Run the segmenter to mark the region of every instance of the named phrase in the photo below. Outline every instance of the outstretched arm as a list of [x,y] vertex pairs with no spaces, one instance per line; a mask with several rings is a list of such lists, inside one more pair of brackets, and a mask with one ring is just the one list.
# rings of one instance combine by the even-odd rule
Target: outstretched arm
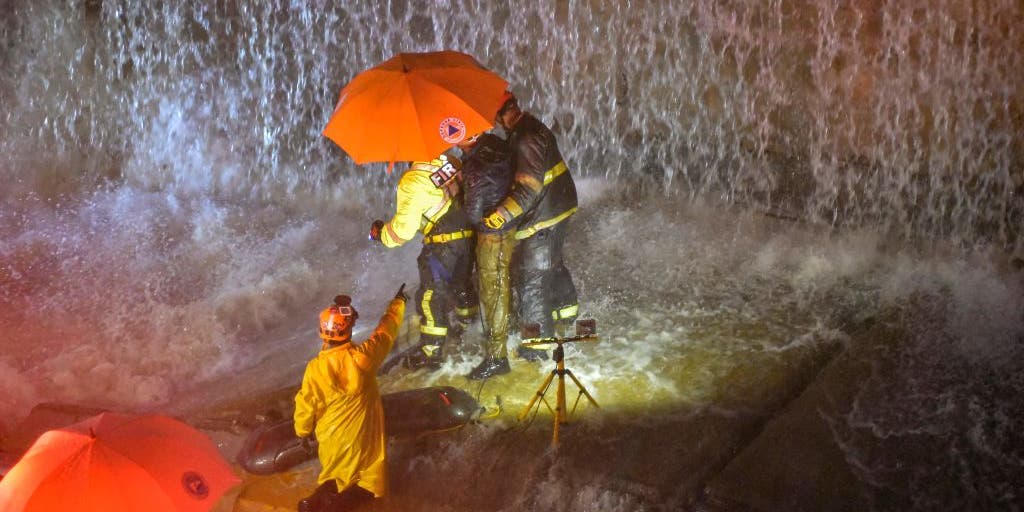
[[393,347],[399,328],[404,317],[406,299],[397,296],[390,303],[385,313],[371,336],[358,347],[370,360],[374,374]]

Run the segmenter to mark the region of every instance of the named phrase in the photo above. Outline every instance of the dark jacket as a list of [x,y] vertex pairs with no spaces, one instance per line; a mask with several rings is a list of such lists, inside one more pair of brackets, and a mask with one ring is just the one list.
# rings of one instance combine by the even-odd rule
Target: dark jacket
[[544,229],[563,221],[576,211],[578,204],[575,184],[558,148],[553,134],[540,120],[525,112],[509,134],[509,143],[512,150],[512,163],[514,174],[514,182],[512,192],[501,204],[519,225],[516,239],[526,238],[539,230]]
[[467,216],[477,233],[495,233],[508,231],[516,228],[517,222],[508,222],[498,230],[489,229],[482,221],[484,215],[494,210],[509,193],[512,187],[513,177],[511,166],[511,151],[507,142],[493,134],[483,134],[469,153],[465,156],[462,169],[464,201],[464,208]]

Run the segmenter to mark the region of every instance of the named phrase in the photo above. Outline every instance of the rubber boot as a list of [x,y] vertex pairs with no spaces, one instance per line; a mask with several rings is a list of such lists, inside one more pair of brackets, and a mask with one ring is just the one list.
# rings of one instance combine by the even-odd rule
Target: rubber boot
[[470,380],[482,380],[493,376],[506,374],[511,371],[507,357],[496,358],[488,356],[476,367],[475,367],[467,377]]
[[325,511],[336,512],[357,510],[364,504],[374,500],[374,495],[370,492],[358,486],[354,485],[341,492],[333,495],[326,503]]
[[298,512],[319,512],[331,510],[330,505],[337,494],[337,488],[335,482],[332,480],[319,485],[313,494],[299,501],[297,508]]
[[297,507],[297,512],[317,512],[318,507],[314,506],[315,500],[314,496],[310,496],[299,501]]
[[422,368],[426,368],[431,371],[439,369],[443,362],[443,352],[442,348],[445,338],[443,337],[423,335],[418,345],[418,349],[407,355],[403,362],[403,366],[409,369],[414,370]]

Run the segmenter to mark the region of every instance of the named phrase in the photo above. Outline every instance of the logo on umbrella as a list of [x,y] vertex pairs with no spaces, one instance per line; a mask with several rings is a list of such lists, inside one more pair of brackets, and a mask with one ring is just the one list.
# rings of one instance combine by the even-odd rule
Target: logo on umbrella
[[[80,512],[93,512],[119,510],[173,510],[183,512],[209,511],[214,502],[239,480],[212,441],[206,434],[176,419],[161,415],[137,415],[103,412],[80,422],[42,433],[22,458],[0,481],[0,510],[11,512],[62,510],[73,509]],[[104,456],[89,456],[98,453]]]
[[182,476],[182,486],[189,495],[199,500],[203,500],[209,496],[209,487],[206,481],[201,474],[193,471],[186,471]]
[[466,132],[466,125],[461,119],[454,117],[448,117],[441,121],[439,128],[440,136],[446,143],[453,144],[459,143],[465,138]]

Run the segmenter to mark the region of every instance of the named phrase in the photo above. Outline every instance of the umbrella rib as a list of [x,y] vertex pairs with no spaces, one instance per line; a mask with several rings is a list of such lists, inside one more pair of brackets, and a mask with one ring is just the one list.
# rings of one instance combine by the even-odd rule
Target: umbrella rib
[[[423,86],[422,84],[421,89],[433,88],[436,91],[435,94],[442,94],[461,102],[465,103],[462,95],[438,83],[428,80],[422,80]],[[473,108],[469,108],[465,111],[478,116],[477,120],[483,122],[489,126],[487,127],[493,126],[493,119],[489,119],[475,109]],[[495,107],[495,114],[497,111],[497,107]]]
[[[53,466],[48,472],[45,477],[39,479],[34,486],[29,496],[26,497],[24,503],[29,503],[32,497],[50,482],[55,482],[64,471],[65,466],[64,462]],[[84,456],[84,452],[91,451],[88,444],[77,447],[74,452],[69,458],[74,458],[76,461]],[[22,459],[19,464],[25,463],[30,465],[29,461],[46,455],[46,451],[34,452],[31,458]]]
[[[128,461],[139,471],[143,474],[145,479],[157,489],[165,491],[165,489],[158,480],[135,459],[109,446],[108,448],[109,453],[116,457],[120,457]],[[164,505],[163,509],[172,510],[176,509],[174,502],[166,492],[162,492],[158,494],[162,499]],[[150,510],[160,510],[155,505]],[[139,484],[136,481],[136,486]]]
[[[407,92],[411,102],[414,114],[414,119],[420,119],[421,111],[417,97],[416,89],[412,85],[413,73],[408,73],[402,83]],[[396,137],[393,143],[392,155],[397,154],[400,146]],[[417,152],[426,153],[426,148],[421,145],[423,144],[416,144],[420,145],[422,149]],[[414,142],[420,143],[423,141],[414,139]],[[415,130],[421,130],[418,125]]]
[[[419,115],[417,103],[413,100],[406,106],[403,98],[413,98],[413,93],[409,79],[410,74],[403,74],[403,79],[393,81],[378,94],[374,97],[368,108],[380,117],[387,118],[392,117],[391,111],[399,111],[410,106],[412,111]],[[403,134],[401,128],[397,133],[390,137],[390,148],[387,152],[389,156],[383,161],[394,162],[398,160],[399,148],[403,147]]]
[[[123,458],[128,461],[144,474],[147,481],[153,484],[157,489],[166,490],[159,480],[147,470],[143,462],[130,454],[109,445],[105,445],[107,451],[114,456]],[[129,419],[110,429],[107,434],[123,428],[128,428],[131,424],[147,421],[152,422],[158,419],[161,421],[178,422],[167,416],[138,416]],[[176,433],[183,439],[192,442],[204,439],[208,442],[205,436],[197,436],[187,429],[182,429]],[[176,506],[170,495],[165,492],[160,494],[166,502],[167,510],[175,510]],[[163,439],[159,436],[141,431],[141,438]],[[186,445],[176,447],[179,451],[184,449],[193,450],[191,446]]]

